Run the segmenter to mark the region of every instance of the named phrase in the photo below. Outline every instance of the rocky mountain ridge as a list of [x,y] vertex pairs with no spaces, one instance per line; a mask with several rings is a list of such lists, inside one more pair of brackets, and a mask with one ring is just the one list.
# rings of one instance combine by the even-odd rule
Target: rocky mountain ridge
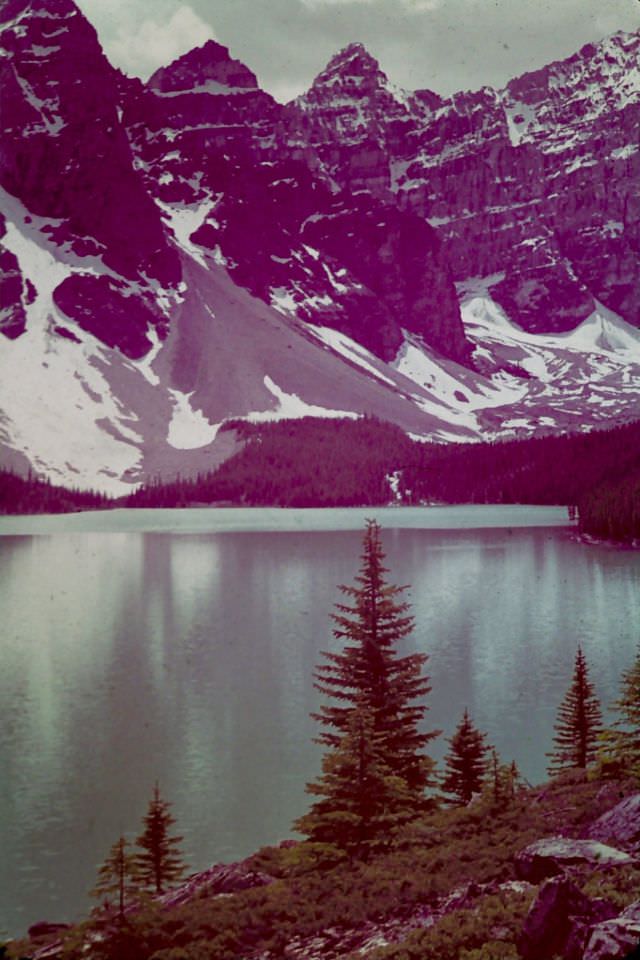
[[213,40],[155,73],[146,85],[111,68],[90,25],[71,0],[6,0],[0,7],[2,109],[5,128],[0,160],[3,217],[0,221],[0,442],[4,464],[22,470],[32,467],[52,480],[120,492],[153,473],[166,477],[212,467],[235,448],[220,426],[226,419],[376,414],[419,437],[450,440],[580,428],[637,417],[640,368],[636,145],[640,93],[634,66],[639,37],[621,34],[505,88],[443,99],[427,90],[409,94],[393,86],[361,44],[353,44],[333,58],[305,96],[284,107],[259,88],[254,73]]
[[291,104],[293,130],[316,149],[327,175],[341,185],[396,199],[402,209],[412,209],[437,228],[456,280],[492,276],[491,294],[517,324],[534,333],[572,329],[593,311],[596,299],[637,327],[640,323],[638,199],[634,186],[640,167],[640,73],[637,65],[640,33],[618,33],[600,43],[586,45],[574,56],[512,80],[502,91],[489,88],[456,94],[445,101],[428,90],[412,94],[394,89],[373,58],[357,44],[344,49],[315,81],[309,92]]

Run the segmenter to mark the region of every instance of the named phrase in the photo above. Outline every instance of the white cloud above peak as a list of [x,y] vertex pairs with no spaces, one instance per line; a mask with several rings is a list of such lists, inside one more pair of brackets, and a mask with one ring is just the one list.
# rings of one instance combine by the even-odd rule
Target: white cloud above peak
[[[101,31],[101,37],[105,45],[105,52],[113,64],[119,67],[125,72],[145,79],[161,66],[165,66],[188,51],[203,44],[208,40],[217,38],[212,26],[204,20],[186,3],[169,12],[160,4],[144,17],[136,16],[128,3],[117,0],[112,5],[112,23],[117,29],[108,31]],[[91,18],[93,0],[83,0],[81,4]]]
[[[303,6],[312,9],[316,9],[329,6],[337,7],[335,6],[374,5],[379,4],[382,0],[300,0]],[[400,5],[404,8],[405,12],[426,12],[441,8],[446,0],[399,0]]]

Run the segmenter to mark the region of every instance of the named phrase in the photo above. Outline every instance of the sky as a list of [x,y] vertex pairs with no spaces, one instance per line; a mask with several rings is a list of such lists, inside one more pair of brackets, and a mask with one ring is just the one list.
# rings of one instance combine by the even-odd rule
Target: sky
[[210,38],[218,40],[257,74],[261,86],[283,102],[306,90],[314,78],[336,52],[352,41],[361,41],[378,60],[391,81],[411,90],[428,88],[442,94],[489,85],[500,87],[513,77],[569,55],[589,41],[598,40],[618,30],[640,30],[640,0],[186,0],[78,0],[81,8],[97,29],[104,49],[112,63],[131,75],[147,78],[152,72]]

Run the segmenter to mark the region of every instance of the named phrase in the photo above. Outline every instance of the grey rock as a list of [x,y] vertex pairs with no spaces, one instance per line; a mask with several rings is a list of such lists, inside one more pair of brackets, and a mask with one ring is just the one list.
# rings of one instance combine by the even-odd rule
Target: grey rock
[[551,878],[543,884],[526,918],[518,944],[518,950],[523,960],[540,960],[560,953],[568,960],[580,960],[589,929],[593,922],[605,919],[614,915],[616,908],[602,900],[592,900],[584,895],[571,880],[564,876]]
[[590,839],[575,839],[559,836],[547,838],[534,842],[517,854],[515,862],[516,872],[519,878],[535,883],[563,872],[572,867],[584,864],[600,867],[629,867],[637,861],[628,853]]
[[616,918],[599,923],[591,930],[583,956],[583,960],[628,960],[636,960],[640,955],[640,901],[636,901],[628,907]]
[[176,906],[190,901],[195,897],[212,897],[224,894],[230,894],[255,887],[264,886],[272,882],[274,878],[264,873],[250,869],[242,862],[227,864],[217,864],[206,870],[190,877],[182,884],[162,897],[161,902],[166,906]]
[[640,792],[626,798],[600,817],[585,830],[584,836],[597,841],[612,842],[624,849],[634,853],[640,851]]

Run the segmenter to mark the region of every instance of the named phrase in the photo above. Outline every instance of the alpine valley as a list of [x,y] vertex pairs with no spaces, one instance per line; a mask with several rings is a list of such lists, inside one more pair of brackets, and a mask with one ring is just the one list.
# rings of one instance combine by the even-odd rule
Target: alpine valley
[[618,33],[567,58],[515,79],[502,90],[486,88],[445,99],[430,90],[406,91],[396,87],[362,45],[355,43],[338,52],[303,96],[283,106],[259,87],[253,72],[213,40],[156,72],[145,85],[110,66],[94,29],[71,0],[0,0],[2,142],[0,148],[0,444],[3,466],[61,483],[122,495],[150,477],[189,476],[219,464],[239,448],[243,431],[221,428],[227,421],[372,415],[397,425],[412,437],[444,441],[523,437],[622,424],[640,417],[640,33]]

